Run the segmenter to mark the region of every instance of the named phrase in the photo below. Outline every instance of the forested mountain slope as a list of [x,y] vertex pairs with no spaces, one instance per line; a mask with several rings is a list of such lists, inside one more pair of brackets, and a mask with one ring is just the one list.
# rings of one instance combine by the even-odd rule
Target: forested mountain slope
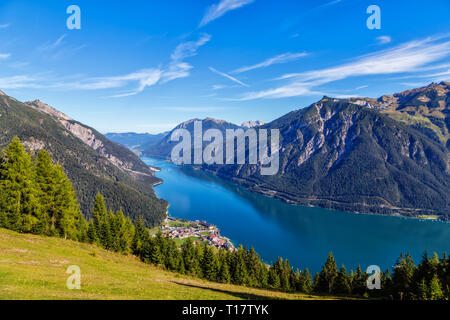
[[[437,215],[444,219],[450,219],[450,191],[449,114],[449,83],[443,82],[396,94],[383,96],[379,99],[365,98],[337,99],[326,97],[306,108],[294,111],[257,128],[280,130],[280,165],[278,173],[272,176],[260,175],[260,165],[245,165],[201,165],[203,169],[246,186],[251,190],[267,194],[296,204],[318,206],[349,211],[417,216],[422,215]],[[148,154],[169,158],[171,149],[175,143],[168,143],[168,137],[148,150]],[[185,127],[192,131],[192,126],[183,124],[178,127]],[[224,132],[225,128],[215,127]]]
[[23,103],[1,92],[0,97],[0,149],[6,146],[14,136],[18,136],[29,151],[34,153],[42,149],[48,150],[56,161],[61,164],[75,187],[83,214],[88,217],[91,215],[90,209],[97,193],[103,194],[109,207],[115,210],[123,209],[126,215],[135,218],[142,214],[151,226],[158,223],[165,217],[167,202],[156,197],[151,186],[160,181],[146,165],[134,154],[124,147],[112,142],[98,132],[72,119],[38,100],[31,102]]

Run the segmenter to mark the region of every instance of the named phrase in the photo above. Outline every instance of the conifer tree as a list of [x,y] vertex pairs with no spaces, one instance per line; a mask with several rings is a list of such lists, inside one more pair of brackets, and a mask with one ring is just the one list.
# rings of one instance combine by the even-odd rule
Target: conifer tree
[[366,292],[367,286],[365,280],[365,278],[360,265],[358,265],[357,269],[352,278],[351,285],[351,292],[354,294],[361,295],[361,296]]
[[299,271],[297,286],[296,285],[296,290],[303,293],[311,293],[313,289],[313,285],[311,275],[307,267],[306,269],[300,272]]
[[231,281],[231,277],[228,264],[226,261],[223,261],[220,265],[219,269],[219,273],[218,280],[223,283],[228,283]]
[[163,262],[163,258],[161,252],[160,242],[155,238],[151,239],[150,238],[147,242],[151,245],[149,246],[150,252],[149,250],[150,256],[150,262],[155,265],[157,266],[162,264]]
[[418,299],[423,300],[428,300],[428,296],[429,290],[426,283],[425,278],[423,278],[418,282],[417,295]]
[[216,264],[214,252],[212,247],[205,244],[203,250],[203,255],[201,263],[202,273],[204,278],[213,281],[216,279],[217,271],[217,264]]
[[276,269],[272,266],[269,270],[268,279],[268,283],[270,288],[275,289],[280,289],[281,287],[281,283],[280,279],[279,274]]
[[139,257],[142,257],[144,243],[148,241],[149,237],[148,231],[145,227],[145,225],[144,221],[142,217],[139,217],[136,224],[135,229],[134,236],[132,241],[131,248],[132,253]]
[[232,267],[232,271],[233,283],[240,285],[247,285],[248,283],[248,275],[246,267],[245,258],[245,251],[243,247],[239,245],[238,249],[233,252]]
[[110,215],[107,211],[106,205],[104,199],[104,198],[101,194],[97,194],[94,205],[93,212],[93,218],[94,224],[99,241],[99,242],[103,248],[109,249],[111,245],[111,238],[110,219]]
[[340,294],[349,294],[351,293],[351,289],[348,276],[344,265],[343,264],[336,278],[333,287],[333,293]]
[[333,256],[331,252],[330,252],[327,260],[321,272],[320,271],[319,286],[319,292],[327,293],[331,293],[332,291],[333,286],[334,282],[338,275],[338,270]]
[[23,146],[18,138],[14,137],[11,142],[4,151],[0,163],[0,215],[4,215],[1,220],[5,227],[17,231],[28,233],[42,234],[45,230],[45,220],[42,214],[39,199],[39,190],[35,182],[35,172],[33,163],[31,158],[25,151]]
[[259,275],[261,268],[261,260],[259,256],[253,247],[252,247],[247,251],[246,256],[246,268],[248,272],[248,277],[249,285],[252,286],[257,286],[258,284],[260,275]]
[[411,286],[414,274],[416,267],[409,253],[405,255],[401,254],[394,267],[393,282],[393,289],[398,298],[402,300],[409,298],[412,293],[412,289]]
[[196,251],[195,249],[191,238],[188,238],[182,245],[181,247],[182,251],[182,257],[185,270],[186,273],[189,274],[193,275],[196,273],[198,262],[198,257],[196,257]]
[[435,274],[431,280],[430,283],[429,287],[429,291],[428,295],[431,301],[432,300],[442,300],[444,297],[441,284],[437,274]]
[[74,240],[78,240],[82,237],[80,228],[84,228],[83,224],[84,220],[82,216],[72,184],[64,172],[61,166],[57,165],[53,165],[50,155],[47,151],[41,149],[36,159],[36,181],[40,191],[40,201],[42,205],[42,209],[44,216],[47,221],[46,226],[46,233],[49,235],[58,236]]
[[92,219],[88,224],[87,233],[88,242],[92,244],[99,244],[99,241],[95,225]]

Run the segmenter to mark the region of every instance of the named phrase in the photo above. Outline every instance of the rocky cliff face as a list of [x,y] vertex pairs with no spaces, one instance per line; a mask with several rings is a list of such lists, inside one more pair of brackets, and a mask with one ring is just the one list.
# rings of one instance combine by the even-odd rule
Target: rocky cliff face
[[151,168],[144,165],[139,158],[127,154],[125,158],[124,155],[120,155],[108,148],[109,141],[105,141],[105,137],[94,130],[72,119],[63,113],[48,105],[38,100],[25,103],[34,109],[49,115],[59,122],[65,129],[88,146],[101,155],[115,166],[121,170],[129,172],[133,174],[137,178],[145,176],[152,176]]

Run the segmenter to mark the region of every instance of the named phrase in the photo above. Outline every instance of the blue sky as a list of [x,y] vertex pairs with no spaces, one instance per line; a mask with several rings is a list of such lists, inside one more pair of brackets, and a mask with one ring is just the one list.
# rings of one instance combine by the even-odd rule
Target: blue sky
[[[414,1],[333,0],[301,1],[237,0],[155,1],[51,0],[41,1],[1,0],[0,5],[0,89],[22,101],[39,99],[57,108],[70,116],[103,132],[160,132],[170,129],[180,122],[193,118],[215,117],[239,124],[248,120],[270,121],[290,111],[305,107],[326,95],[338,97],[359,96],[375,97],[427,84],[433,81],[450,80],[450,2],[446,0]],[[81,30],[69,30],[66,25],[67,7],[74,4],[81,8]],[[371,30],[366,27],[367,7],[374,4],[381,8],[381,30]]]

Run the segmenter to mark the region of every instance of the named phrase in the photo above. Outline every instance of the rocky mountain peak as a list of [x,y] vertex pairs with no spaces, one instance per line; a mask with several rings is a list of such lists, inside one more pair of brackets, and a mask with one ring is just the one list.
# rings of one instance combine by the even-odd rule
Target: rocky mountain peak
[[37,100],[26,102],[25,103],[25,104],[37,110],[47,114],[59,120],[65,120],[69,121],[73,119],[71,118],[62,112],[39,100],[40,99],[35,99]]

